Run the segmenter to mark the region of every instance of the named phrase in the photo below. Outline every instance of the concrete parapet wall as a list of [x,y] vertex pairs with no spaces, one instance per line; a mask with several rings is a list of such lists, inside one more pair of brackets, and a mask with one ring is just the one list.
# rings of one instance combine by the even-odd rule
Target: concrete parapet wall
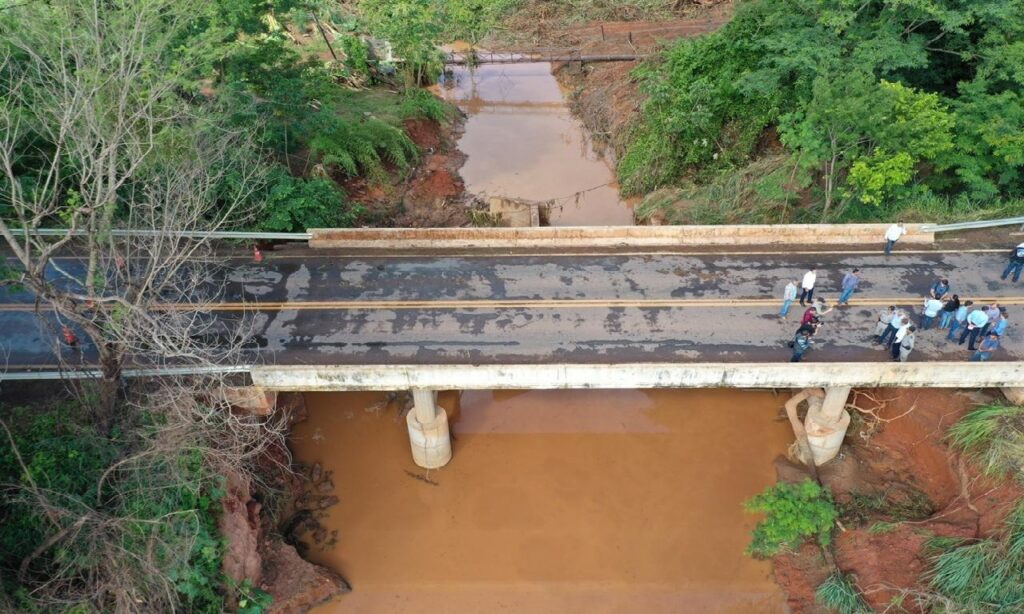
[[252,368],[251,374],[254,384],[268,389],[294,391],[330,391],[430,389],[594,389],[704,388],[907,387],[971,388],[976,387],[1024,387],[1024,362],[951,362],[899,363],[881,362],[877,363],[709,363],[691,364],[669,363],[591,364],[443,365],[347,365],[261,366]]
[[[816,244],[851,245],[861,244],[882,245],[887,224],[836,224],[832,225],[756,225],[573,227],[505,228],[408,228],[310,229],[310,246],[314,248],[384,249],[391,250],[430,248],[436,249],[467,248],[496,249],[519,248],[658,247],[725,245],[772,245],[777,244],[807,246]],[[920,224],[907,224],[908,233],[900,243],[928,244],[934,242],[934,233],[920,231]]]

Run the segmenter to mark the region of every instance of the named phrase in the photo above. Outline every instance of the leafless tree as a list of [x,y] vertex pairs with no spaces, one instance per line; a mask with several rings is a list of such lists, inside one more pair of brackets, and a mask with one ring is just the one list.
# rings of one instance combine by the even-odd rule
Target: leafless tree
[[[260,182],[259,165],[245,163],[249,137],[213,124],[196,104],[179,95],[180,80],[191,69],[176,46],[198,7],[194,0],[59,0],[13,7],[3,23],[16,25],[0,32],[8,46],[0,64],[0,234],[22,269],[22,282],[57,319],[80,328],[96,346],[101,373],[99,420],[107,429],[112,424],[122,370],[126,362],[148,365],[215,365],[230,353],[219,349],[221,340],[238,336],[205,312],[219,292],[206,259],[212,247],[208,238],[185,238],[181,232],[218,230],[239,220],[242,204]],[[41,236],[33,231],[49,226],[68,229],[56,236]],[[115,231],[128,228],[145,231],[128,237]],[[232,189],[228,195],[221,188],[230,172]]]

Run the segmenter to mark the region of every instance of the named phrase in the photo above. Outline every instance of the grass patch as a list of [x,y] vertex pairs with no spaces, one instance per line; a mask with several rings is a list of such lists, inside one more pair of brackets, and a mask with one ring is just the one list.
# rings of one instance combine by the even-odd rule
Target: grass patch
[[888,490],[876,493],[852,492],[850,501],[841,506],[841,516],[845,521],[855,524],[862,525],[880,517],[887,518],[890,522],[874,524],[889,524],[894,526],[900,522],[912,520],[919,520],[929,517],[934,511],[932,504],[925,494],[916,489],[902,490],[895,495]]
[[1017,507],[1007,520],[1005,536],[1001,539],[989,539],[949,548],[934,557],[932,569],[929,574],[930,586],[942,596],[968,611],[975,612],[1018,612],[1024,610],[1024,504]]
[[862,598],[852,580],[846,575],[838,573],[831,576],[822,584],[818,588],[815,594],[816,601],[823,606],[839,614],[859,614],[871,611]]
[[963,452],[973,461],[979,464],[987,475],[999,477],[1013,475],[1019,478],[1024,467],[1024,408],[1005,405],[986,405],[967,414],[950,429],[947,435],[948,440],[953,447]]

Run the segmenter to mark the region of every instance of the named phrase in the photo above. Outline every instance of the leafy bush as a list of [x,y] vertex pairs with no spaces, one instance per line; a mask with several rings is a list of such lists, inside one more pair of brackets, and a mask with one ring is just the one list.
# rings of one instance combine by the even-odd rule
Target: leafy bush
[[331,181],[321,178],[306,179],[294,178],[281,168],[274,168],[269,175],[265,203],[265,215],[261,216],[258,227],[262,230],[272,232],[302,232],[309,228],[346,227],[352,226],[362,211],[361,207],[353,206],[346,202],[344,193]]
[[951,427],[947,434],[950,443],[980,465],[987,474],[994,476],[1013,476],[1020,479],[1024,470],[1024,408],[1005,405],[987,405],[976,409],[967,414]]
[[762,512],[767,516],[754,528],[751,544],[747,547],[747,553],[758,558],[767,558],[798,546],[805,540],[814,537],[821,546],[827,546],[831,541],[832,528],[838,513],[829,490],[810,480],[798,484],[780,483],[772,486],[745,503],[747,511]]
[[854,583],[848,576],[838,573],[829,577],[823,584],[819,586],[815,594],[816,601],[823,606],[839,614],[861,614],[872,611],[863,600]]

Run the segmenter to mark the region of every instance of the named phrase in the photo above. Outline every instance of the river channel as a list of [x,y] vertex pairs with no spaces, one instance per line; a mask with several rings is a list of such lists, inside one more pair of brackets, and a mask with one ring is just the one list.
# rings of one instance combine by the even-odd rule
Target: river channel
[[[742,502],[776,481],[771,460],[784,452],[792,437],[787,421],[780,419],[781,400],[771,393],[728,390],[470,392],[441,395],[452,427],[454,459],[445,467],[428,473],[413,464],[406,425],[398,403],[385,404],[377,393],[307,393],[308,420],[295,426],[290,443],[296,460],[332,471],[337,503],[322,522],[339,536],[333,548],[311,548],[310,558],[341,573],[354,591],[315,610],[319,613],[453,613],[678,612],[771,613],[784,611],[784,599],[769,575],[769,565],[743,555],[756,519],[743,511]],[[548,64],[514,64],[455,70],[436,91],[463,109],[468,118],[458,146],[468,156],[461,173],[471,194],[557,202],[550,215],[551,225],[632,225],[632,208],[619,197],[612,169],[592,151],[581,124],[571,115]]]
[[564,92],[552,74],[549,62],[519,64],[485,65],[472,68],[457,66],[444,76],[434,91],[463,110],[467,117],[458,148],[468,157],[460,171],[468,192],[481,197],[495,196],[533,201],[553,201],[548,222],[554,226],[633,225],[632,206],[619,197],[614,172],[608,163],[594,152],[583,126],[570,112],[565,102]]
[[778,416],[782,401],[770,392],[726,390],[523,391],[446,393],[439,401],[452,418],[454,459],[445,467],[428,473],[412,464],[405,422],[397,405],[382,406],[378,393],[307,393],[308,420],[295,426],[291,442],[296,461],[318,463],[331,472],[340,503],[330,509],[324,525],[339,532],[334,548],[311,551],[311,559],[339,571],[352,585],[353,592],[315,610],[318,614],[417,612],[693,612],[784,612],[784,600],[769,576],[769,566],[742,554],[756,519],[742,509],[741,503],[775,481],[772,461],[792,439],[787,422]]

